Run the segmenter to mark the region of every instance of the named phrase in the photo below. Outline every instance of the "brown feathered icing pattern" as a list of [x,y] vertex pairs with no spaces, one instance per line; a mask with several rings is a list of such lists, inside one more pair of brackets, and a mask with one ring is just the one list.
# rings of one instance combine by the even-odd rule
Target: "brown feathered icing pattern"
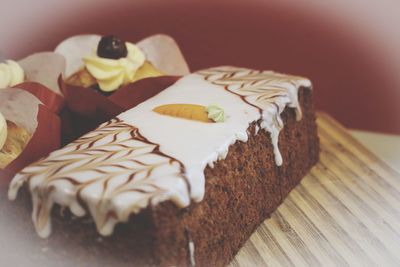
[[261,128],[270,132],[275,154],[275,160],[278,165],[282,165],[282,157],[278,147],[278,136],[284,125],[280,115],[287,106],[295,109],[297,121],[301,119],[301,110],[298,101],[298,88],[303,87],[312,88],[311,82],[303,77],[283,74],[272,71],[262,71],[243,68],[234,68],[224,66],[206,69],[198,72],[201,75],[208,81],[214,84],[221,86],[226,90],[240,97],[243,101],[259,110],[262,119]]
[[171,178],[177,184],[181,184],[187,192],[186,178],[183,174],[183,167],[180,162],[160,152],[159,146],[150,142],[140,134],[138,129],[116,118],[102,125],[98,128],[62,149],[52,153],[46,158],[24,169],[18,176],[23,178],[20,182],[30,182],[34,205],[33,217],[37,231],[42,236],[48,236],[51,229],[49,216],[53,203],[57,203],[58,195],[51,193],[55,183],[64,187],[61,193],[58,189],[57,194],[62,194],[64,198],[69,199],[69,206],[73,214],[77,216],[83,216],[88,210],[93,217],[99,232],[106,235],[111,233],[115,223],[122,221],[127,221],[130,214],[138,212],[150,204],[156,204],[168,197],[171,192],[160,179],[171,182]]

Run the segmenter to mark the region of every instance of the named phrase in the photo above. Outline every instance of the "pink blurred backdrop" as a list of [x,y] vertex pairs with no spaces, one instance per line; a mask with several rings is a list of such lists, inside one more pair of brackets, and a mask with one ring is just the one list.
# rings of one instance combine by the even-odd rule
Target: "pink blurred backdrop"
[[1,22],[0,29],[0,50],[6,58],[19,58],[35,51],[50,50],[65,37],[80,33],[112,33],[133,41],[154,33],[164,32],[171,35],[177,39],[193,70],[213,65],[228,64],[264,69],[269,69],[307,76],[313,80],[315,91],[317,108],[328,112],[348,127],[400,134],[400,30],[400,2],[392,0],[333,0],[329,1],[311,0],[285,0],[281,1],[251,0],[246,1],[224,0],[183,1],[141,0],[132,1],[124,0],[85,0],[54,1],[50,0],[2,0],[0,11]]

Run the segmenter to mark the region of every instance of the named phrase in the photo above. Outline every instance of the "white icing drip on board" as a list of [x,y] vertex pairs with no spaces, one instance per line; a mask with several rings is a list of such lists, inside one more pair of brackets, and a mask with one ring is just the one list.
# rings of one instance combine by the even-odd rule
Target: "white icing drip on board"
[[[34,206],[33,218],[39,234],[44,238],[50,234],[51,225],[49,216],[52,206],[56,203],[63,207],[68,207],[75,216],[85,216],[87,206],[101,235],[108,235],[112,233],[116,223],[126,221],[131,213],[136,213],[150,205],[155,205],[163,201],[170,200],[180,207],[187,207],[192,200],[198,202],[203,199],[205,187],[204,169],[227,156],[230,146],[237,141],[246,142],[249,137],[248,128],[250,124],[261,119],[260,128],[268,131],[271,135],[277,165],[282,162],[278,146],[278,136],[283,124],[279,114],[288,106],[297,109],[297,119],[302,118],[297,96],[298,87],[312,87],[308,79],[269,72],[263,72],[231,67],[218,67],[185,76],[159,94],[128,111],[121,114],[115,119],[60,150],[53,152],[46,158],[26,168],[14,178],[10,186],[9,195],[11,199],[15,198],[19,187],[25,182],[29,183]],[[155,107],[173,103],[187,103],[205,106],[216,103],[225,110],[226,120],[222,123],[206,123],[162,115],[152,111]],[[161,165],[153,168],[148,176],[136,171],[139,158],[146,166]],[[158,148],[162,155],[154,153]],[[133,176],[133,182],[128,181]],[[71,178],[74,182],[64,178]],[[124,167],[113,166],[116,164]]]
[[193,241],[189,241],[188,245],[189,253],[190,266],[194,267],[196,266],[194,254],[195,250],[195,246]]

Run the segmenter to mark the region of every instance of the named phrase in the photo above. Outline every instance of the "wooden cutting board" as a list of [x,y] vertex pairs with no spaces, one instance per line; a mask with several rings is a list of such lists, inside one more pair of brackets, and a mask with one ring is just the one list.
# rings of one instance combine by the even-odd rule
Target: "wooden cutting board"
[[260,266],[400,266],[400,175],[365,148],[353,138],[349,134],[340,124],[324,113],[319,113],[317,120],[321,145],[321,152],[320,161],[291,193],[269,219],[264,222],[251,237],[232,262],[231,266],[251,267]]

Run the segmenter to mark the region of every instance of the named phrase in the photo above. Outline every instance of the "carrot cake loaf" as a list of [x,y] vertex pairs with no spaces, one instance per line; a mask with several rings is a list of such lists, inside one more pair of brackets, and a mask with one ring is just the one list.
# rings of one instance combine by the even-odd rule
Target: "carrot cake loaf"
[[[33,208],[32,218],[37,232],[53,248],[67,243],[61,252],[76,266],[190,266],[226,266],[253,232],[278,206],[287,195],[318,160],[319,148],[310,80],[301,77],[281,74],[271,71],[262,71],[226,66],[202,70],[185,76],[157,95],[118,116],[70,144],[22,170],[12,181],[8,192],[10,199],[15,199],[20,188],[22,199],[30,195]],[[45,257],[58,257],[56,249]]]

